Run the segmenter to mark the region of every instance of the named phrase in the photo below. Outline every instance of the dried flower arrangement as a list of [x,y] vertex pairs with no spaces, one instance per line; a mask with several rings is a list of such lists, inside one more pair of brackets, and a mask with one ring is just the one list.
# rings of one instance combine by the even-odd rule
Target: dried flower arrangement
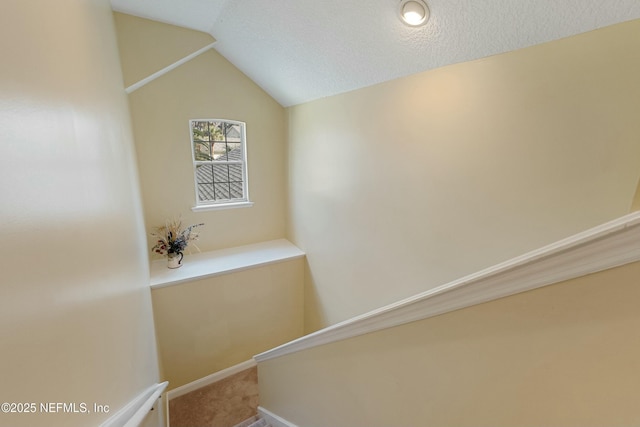
[[[173,219],[167,221],[165,225],[160,227],[156,227],[155,231],[150,234],[158,240],[152,250],[154,252],[163,255],[178,254],[182,254],[183,252],[190,243],[198,239],[199,235],[192,229],[204,225],[203,223],[192,225],[183,229],[181,219]],[[199,250],[197,246],[193,245]]]

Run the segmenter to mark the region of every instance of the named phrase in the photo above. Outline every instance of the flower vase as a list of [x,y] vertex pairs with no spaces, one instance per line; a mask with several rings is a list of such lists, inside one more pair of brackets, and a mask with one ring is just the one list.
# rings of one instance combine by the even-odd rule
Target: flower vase
[[173,269],[181,267],[182,265],[183,256],[184,256],[182,252],[173,252],[167,254],[167,264],[168,268]]

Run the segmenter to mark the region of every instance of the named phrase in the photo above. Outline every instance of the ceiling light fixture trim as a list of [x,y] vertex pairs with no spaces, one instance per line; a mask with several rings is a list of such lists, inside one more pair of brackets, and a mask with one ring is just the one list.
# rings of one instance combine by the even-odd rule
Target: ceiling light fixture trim
[[429,20],[430,12],[426,3],[422,0],[401,0],[398,9],[399,16],[402,22],[410,26],[415,27],[424,25]]

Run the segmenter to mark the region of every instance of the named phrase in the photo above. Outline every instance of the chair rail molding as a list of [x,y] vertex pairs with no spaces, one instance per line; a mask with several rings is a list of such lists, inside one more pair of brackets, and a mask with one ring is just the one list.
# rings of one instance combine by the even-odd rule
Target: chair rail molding
[[640,260],[640,210],[536,250],[400,301],[328,327],[257,355],[253,357],[258,363],[317,346],[416,321],[560,282],[634,262]]

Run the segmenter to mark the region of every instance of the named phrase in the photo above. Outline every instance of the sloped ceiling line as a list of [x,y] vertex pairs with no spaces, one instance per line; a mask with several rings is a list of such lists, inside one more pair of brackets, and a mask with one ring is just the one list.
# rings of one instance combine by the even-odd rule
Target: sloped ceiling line
[[398,0],[334,0],[312,1],[268,0],[110,0],[114,10],[208,33],[219,41],[214,49],[261,87],[283,106],[290,106],[380,83],[431,69],[490,56],[563,38],[619,23],[640,18],[640,0],[426,0],[432,13],[429,22],[420,28],[411,28],[403,24],[397,16]]

